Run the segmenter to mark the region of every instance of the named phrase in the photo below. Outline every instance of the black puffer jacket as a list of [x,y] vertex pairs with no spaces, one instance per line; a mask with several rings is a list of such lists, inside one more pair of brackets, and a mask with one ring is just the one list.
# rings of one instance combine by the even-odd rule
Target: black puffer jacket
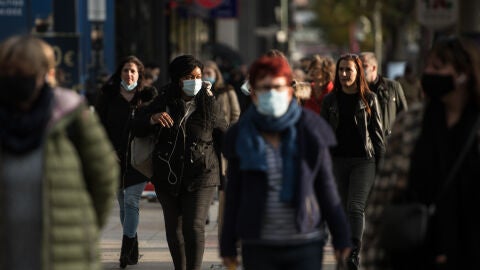
[[[170,84],[161,90],[159,95],[150,106],[140,111],[135,120],[134,135],[141,137],[154,132],[158,138],[153,157],[154,174],[152,180],[156,187],[165,190],[169,190],[172,194],[177,195],[183,187],[189,190],[195,190],[199,188],[219,185],[219,166],[214,147],[213,130],[218,129],[223,132],[227,130],[228,125],[222,116],[219,105],[213,96],[207,95],[206,90],[202,88],[195,98],[195,109],[192,114],[185,118],[185,114],[188,104],[180,97],[181,89]],[[159,112],[168,112],[174,121],[174,126],[170,128],[162,128],[158,125],[150,125],[150,116]]]
[[[384,136],[380,107],[377,97],[372,91],[365,96],[371,110],[371,115],[366,111],[366,107],[362,100],[359,99],[355,115],[355,122],[360,133],[368,158],[376,157],[377,162],[381,161],[385,152]],[[339,108],[337,98],[337,90],[335,90],[325,96],[321,108],[321,116],[325,118],[336,132],[339,121]]]
[[114,148],[118,157],[121,167],[121,176],[120,183],[121,187],[125,188],[129,186],[150,180],[132,167],[130,161],[130,144],[133,136],[131,136],[132,120],[138,107],[140,101],[144,104],[151,102],[154,97],[157,96],[157,90],[152,87],[144,87],[141,91],[137,91],[130,102],[125,99],[120,93],[120,83],[108,83],[102,89],[97,104],[95,108]]

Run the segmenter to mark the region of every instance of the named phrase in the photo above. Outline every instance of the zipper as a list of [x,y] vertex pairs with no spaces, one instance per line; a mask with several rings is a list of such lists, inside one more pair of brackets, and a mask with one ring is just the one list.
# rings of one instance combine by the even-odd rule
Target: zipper
[[[125,154],[125,162],[124,166],[125,169],[123,173],[122,174],[122,188],[125,188],[126,183],[125,182],[126,175],[129,162],[130,159],[129,150],[131,146],[131,142],[133,138],[133,137],[129,129],[128,128],[129,132],[128,133],[127,146]],[[131,109],[130,115],[130,119],[129,117],[127,124],[126,122],[126,127],[128,127],[135,116],[136,106],[130,106],[130,111]]]

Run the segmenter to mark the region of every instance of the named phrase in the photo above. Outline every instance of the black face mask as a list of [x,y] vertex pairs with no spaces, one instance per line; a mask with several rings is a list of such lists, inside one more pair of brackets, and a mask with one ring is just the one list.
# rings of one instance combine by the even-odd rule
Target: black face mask
[[28,101],[31,98],[35,91],[36,85],[36,79],[33,75],[32,77],[14,76],[10,77],[2,76],[0,79],[0,103],[3,104],[16,105],[22,102]]
[[421,80],[421,84],[424,91],[426,95],[433,99],[439,99],[441,98],[450,92],[454,90],[455,86],[454,79],[452,75],[442,75],[423,73]]

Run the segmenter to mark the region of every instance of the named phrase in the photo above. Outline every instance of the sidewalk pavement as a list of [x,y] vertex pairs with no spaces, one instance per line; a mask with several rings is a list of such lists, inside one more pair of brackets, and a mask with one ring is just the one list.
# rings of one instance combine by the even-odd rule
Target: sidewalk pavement
[[[163,214],[159,202],[152,202],[142,199],[140,206],[140,221],[138,230],[140,259],[138,265],[129,266],[125,269],[140,270],[169,270],[174,269],[167,245],[163,218]],[[115,206],[112,211],[107,224],[102,233],[100,245],[102,263],[105,270],[120,269],[118,260],[119,258],[122,235],[122,229],[120,224],[118,203],[115,200]],[[202,270],[213,269],[221,269],[221,260],[218,254],[217,227],[217,221],[218,201],[215,201],[210,208],[210,224],[206,226],[206,244]],[[324,270],[331,270],[335,269],[335,265],[331,245],[327,245],[325,249],[324,264]]]

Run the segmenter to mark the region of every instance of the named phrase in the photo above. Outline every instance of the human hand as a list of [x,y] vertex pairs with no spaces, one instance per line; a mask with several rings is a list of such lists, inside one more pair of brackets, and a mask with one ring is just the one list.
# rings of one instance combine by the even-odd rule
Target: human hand
[[349,247],[338,250],[337,251],[336,249],[334,254],[337,261],[344,260],[348,258],[351,252],[351,248],[347,248]]
[[163,127],[169,128],[173,126],[174,122],[170,115],[166,112],[162,112],[154,114],[151,117],[151,123],[154,124],[159,124]]
[[205,88],[207,93],[208,94],[206,95],[213,96],[213,94],[211,90],[212,86],[211,82],[207,81],[203,81],[203,85]]
[[239,263],[237,257],[233,257],[234,256],[230,257],[222,257],[223,263],[227,268],[229,270],[235,270],[237,267]]

